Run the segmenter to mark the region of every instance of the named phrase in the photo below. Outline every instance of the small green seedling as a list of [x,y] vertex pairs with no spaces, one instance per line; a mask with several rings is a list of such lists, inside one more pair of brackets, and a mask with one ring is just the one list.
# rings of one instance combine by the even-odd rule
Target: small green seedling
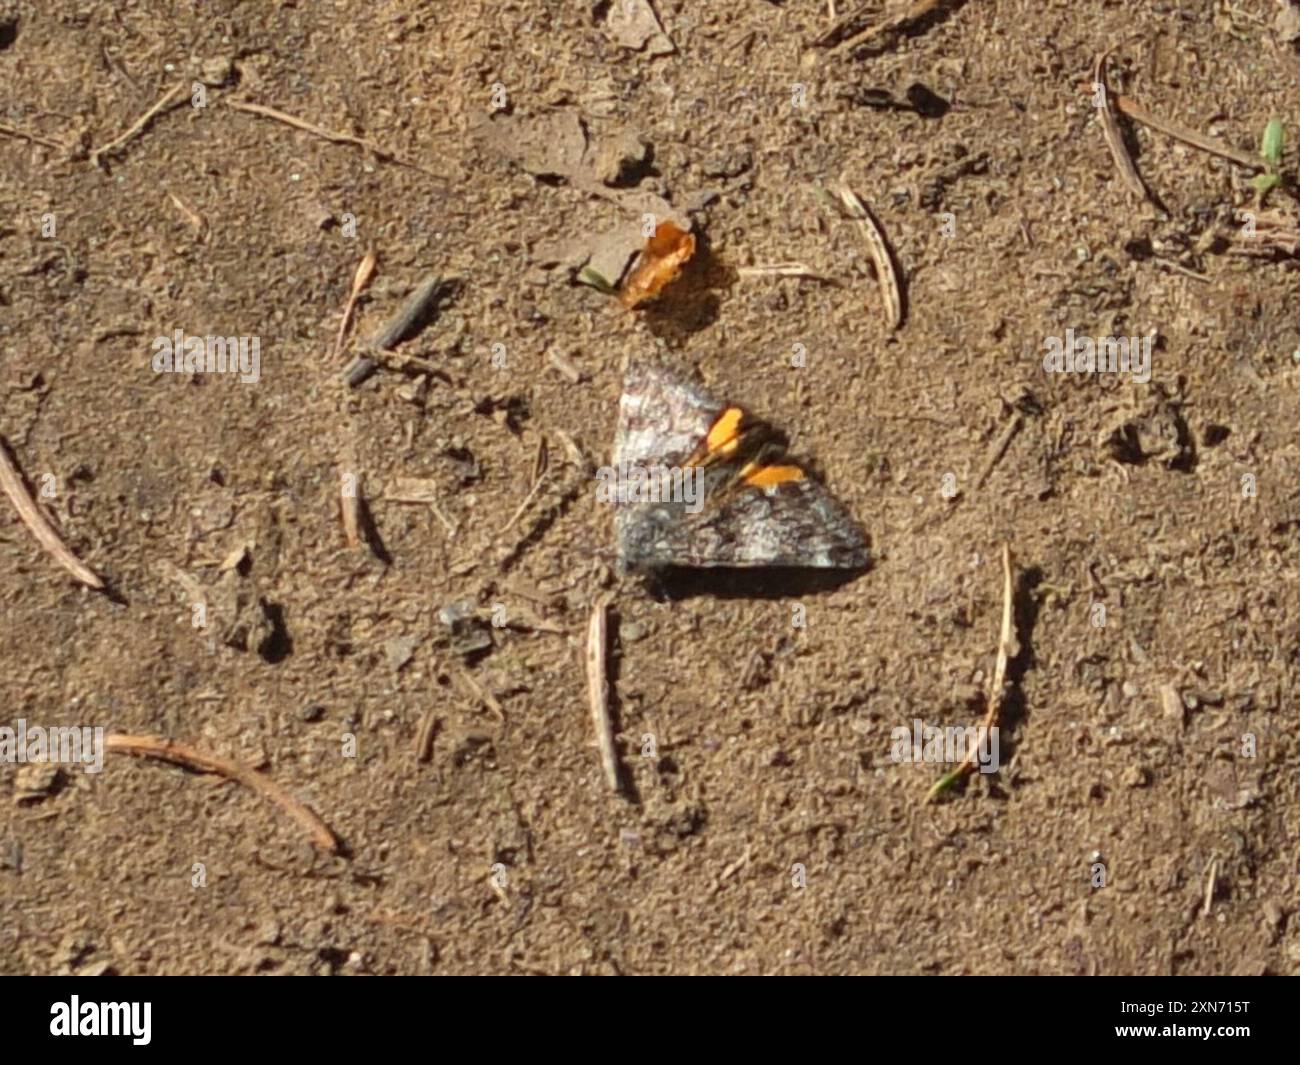
[[595,269],[589,266],[581,271],[578,276],[579,281],[592,287],[606,295],[615,296],[619,293],[617,288]]
[[1281,162],[1284,143],[1284,126],[1280,120],[1273,119],[1268,124],[1264,132],[1261,143],[1260,154],[1266,165],[1266,171],[1253,178],[1252,183],[1261,201],[1264,195],[1281,182]]

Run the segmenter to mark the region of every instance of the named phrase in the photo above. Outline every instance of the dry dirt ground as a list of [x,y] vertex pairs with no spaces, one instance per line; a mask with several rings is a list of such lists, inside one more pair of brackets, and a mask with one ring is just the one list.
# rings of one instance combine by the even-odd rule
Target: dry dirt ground
[[[166,737],[255,768],[321,813],[347,849],[329,857],[278,807],[239,783],[113,752],[100,773],[0,765],[0,973],[1291,973],[1300,970],[1296,705],[1300,627],[1300,351],[1294,257],[1239,254],[1250,170],[1119,118],[1151,203],[1125,190],[1092,100],[1093,60],[1108,47],[1111,89],[1252,156],[1270,117],[1300,130],[1294,24],[1278,1],[1128,3],[968,0],[943,4],[918,24],[837,51],[812,43],[852,6],[815,0],[654,1],[671,49],[622,5],[553,2],[6,2],[0,7],[0,431],[33,493],[111,595],[77,585],[37,544],[6,501],[0,532],[0,725],[84,725]],[[616,572],[611,516],[583,463],[608,463],[627,359],[666,360],[781,426],[870,534],[874,566],[838,587],[793,592],[759,574],[737,590],[675,593]],[[998,771],[925,804],[941,766],[893,761],[893,729],[976,724],[999,644],[1002,541],[1016,554],[1016,633]],[[584,243],[635,245],[642,214],[665,202],[692,220],[702,246],[674,302],[634,313],[576,278]],[[343,387],[332,351],[356,267],[371,248],[379,265],[358,306],[345,363],[428,275],[445,279],[429,322],[362,386]],[[606,788],[589,713],[583,646],[592,603],[610,592],[610,684],[626,794]],[[153,341],[178,331],[259,338],[259,379],[152,371]],[[1151,377],[1045,373],[1044,344],[1066,333],[1153,338]],[[844,178],[879,218],[905,281],[906,320],[891,332],[860,232],[819,195]],[[372,546],[346,547],[337,503],[345,471],[359,471],[373,526]],[[742,269],[797,260],[833,283]],[[333,140],[230,103],[269,107],[346,138]],[[433,483],[433,502],[399,503],[411,479]],[[1283,186],[1265,207],[1295,216],[1297,198]],[[98,154],[164,97],[163,107],[125,141]]]

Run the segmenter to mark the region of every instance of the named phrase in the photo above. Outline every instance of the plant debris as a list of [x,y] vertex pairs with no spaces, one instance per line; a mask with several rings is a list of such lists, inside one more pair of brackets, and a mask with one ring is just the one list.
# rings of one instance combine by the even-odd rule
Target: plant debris
[[926,797],[927,803],[951,788],[974,769],[979,750],[985,745],[984,737],[998,725],[1005,696],[1005,685],[1008,662],[1015,644],[1014,621],[1014,584],[1012,554],[1009,543],[1004,542],[1002,547],[1003,581],[1003,606],[1001,630],[994,673],[988,690],[986,715],[979,728],[977,742],[969,745],[965,758],[957,768],[943,775],[931,788]]
[[21,474],[9,455],[9,446],[4,438],[0,436],[0,486],[12,502],[20,517],[44,549],[81,582],[94,589],[99,590],[104,588],[104,581],[68,549],[55,529],[28,493]]
[[619,294],[620,303],[632,310],[646,302],[659,296],[663,289],[679,277],[683,268],[695,255],[696,239],[692,233],[684,230],[671,221],[658,222],[653,234],[647,241],[638,264],[628,278]]
[[279,806],[305,830],[316,847],[329,854],[338,854],[341,845],[333,832],[317,814],[269,778],[241,764],[204,753],[186,745],[147,735],[111,734],[104,738],[105,751],[114,751],[166,761],[196,772],[218,774],[243,784]]
[[604,776],[611,791],[617,793],[621,791],[620,774],[609,707],[607,671],[608,641],[607,616],[612,593],[603,593],[597,600],[593,607],[588,627],[586,656],[589,704]]

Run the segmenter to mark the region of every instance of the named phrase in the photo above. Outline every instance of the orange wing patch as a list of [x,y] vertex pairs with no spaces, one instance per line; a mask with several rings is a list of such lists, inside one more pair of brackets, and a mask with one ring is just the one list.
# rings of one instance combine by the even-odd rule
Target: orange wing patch
[[725,492],[742,485],[766,491],[779,485],[802,480],[807,476],[802,468],[791,463],[770,464],[765,456],[772,454],[767,444],[769,435],[767,427],[748,418],[741,407],[732,406],[723,409],[713,422],[705,436],[684,463],[686,467],[707,467],[735,460],[737,467]]
[[653,235],[649,238],[639,261],[620,292],[620,300],[625,307],[634,309],[644,302],[658,296],[662,290],[679,276],[683,267],[695,255],[696,241],[694,234],[683,230],[670,220],[658,223]]
[[713,423],[705,437],[685,463],[687,467],[706,465],[727,458],[737,450],[742,435],[743,411],[737,407],[731,407],[724,410]]
[[765,489],[804,478],[804,472],[800,467],[793,465],[783,465],[761,466],[754,462],[741,471],[740,478],[747,485],[761,489]]

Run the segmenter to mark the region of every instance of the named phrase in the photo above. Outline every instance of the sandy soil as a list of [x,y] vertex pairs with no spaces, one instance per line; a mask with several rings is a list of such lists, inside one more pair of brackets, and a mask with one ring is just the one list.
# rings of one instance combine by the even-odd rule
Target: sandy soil
[[[1296,706],[1300,629],[1300,351],[1294,258],[1232,254],[1253,194],[1246,169],[1120,119],[1152,204],[1125,191],[1090,96],[1095,56],[1112,45],[1110,84],[1160,115],[1253,155],[1270,117],[1297,128],[1298,65],[1275,0],[1142,4],[990,0],[947,3],[918,26],[837,51],[811,44],[836,21],[820,0],[655,4],[671,49],[609,2],[8,3],[0,6],[0,432],[42,506],[113,595],[77,586],[9,512],[0,527],[0,725],[83,725],[163,736],[255,768],[318,811],[346,845],[329,857],[278,807],[237,783],[115,753],[100,774],[0,765],[0,973],[1289,973],[1300,971]],[[756,576],[747,593],[670,595],[616,572],[611,516],[582,465],[608,462],[627,359],[665,359],[779,425],[870,534],[874,567],[840,586],[793,596]],[[976,724],[999,642],[1002,541],[1016,553],[1016,635],[998,771],[926,805],[939,766],[895,763],[893,729]],[[588,252],[624,262],[643,218],[665,204],[694,222],[702,248],[677,302],[634,314],[574,277]],[[431,274],[445,279],[433,320],[397,350],[407,359],[348,390],[331,352],[356,267],[369,248],[379,257],[342,362]],[[584,646],[592,603],[611,592],[611,692],[627,795],[606,788],[589,718]],[[259,379],[152,372],[153,341],[179,331],[260,339]],[[1045,373],[1044,343],[1073,335],[1152,337],[1151,377]],[[844,178],[877,216],[903,274],[907,317],[891,332],[860,232],[817,194]],[[360,471],[377,544],[349,549],[338,516],[341,471]],[[331,140],[231,104],[260,104],[365,143]],[[746,273],[744,268],[796,260],[832,281]],[[411,478],[433,483],[434,503],[399,503]],[[120,147],[106,147],[175,88],[162,109]],[[1296,216],[1296,196],[1280,187],[1265,207]],[[451,629],[439,612],[466,601],[475,613]]]

